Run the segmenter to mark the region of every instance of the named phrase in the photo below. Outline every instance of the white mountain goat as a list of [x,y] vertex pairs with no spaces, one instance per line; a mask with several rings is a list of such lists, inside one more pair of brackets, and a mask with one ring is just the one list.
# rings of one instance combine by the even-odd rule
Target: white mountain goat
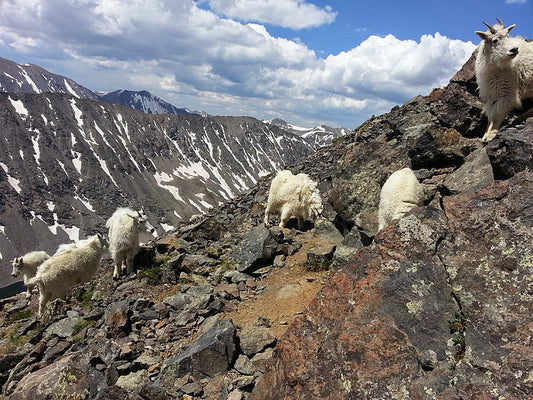
[[129,208],[118,208],[106,222],[106,226],[109,231],[110,252],[115,264],[113,278],[118,279],[124,269],[124,263],[128,275],[133,273],[133,261],[140,248],[139,243],[139,233],[142,228],[152,233],[156,229],[149,223],[146,216],[143,211],[135,211]]
[[31,297],[31,291],[32,285],[28,284],[29,279],[35,276],[38,267],[45,261],[50,257],[47,252],[41,251],[33,251],[22,256],[14,258],[12,262],[12,271],[11,275],[16,278],[22,275],[24,283],[27,287],[26,297]]
[[[516,25],[506,26],[498,19],[499,24],[492,26],[484,22],[489,29],[485,32],[475,31],[482,40],[479,46],[475,64],[476,79],[478,84],[480,97],[484,104],[489,123],[487,130],[482,139],[484,141],[488,141],[494,138],[498,131],[502,122],[511,110],[521,107],[522,100],[529,97],[533,97],[533,42],[528,41],[521,37],[510,37],[509,33]],[[533,114],[533,109],[518,117],[517,122],[524,120]]]
[[77,245],[72,247],[66,251],[55,254],[44,262],[37,270],[36,276],[29,280],[29,284],[34,284],[38,285],[40,294],[39,303],[39,315],[42,315],[44,308],[49,301],[66,296],[69,290],[73,285],[89,281],[93,277],[96,272],[103,254],[107,248],[107,243],[103,237],[97,234]]
[[403,168],[391,174],[382,187],[380,195],[380,199],[378,212],[379,230],[381,230],[389,224],[392,220],[400,218],[406,213],[416,207],[423,204],[424,198],[424,191],[422,186],[418,181],[413,171],[409,168]]
[[277,211],[281,213],[279,226],[284,227],[292,217],[298,218],[298,228],[301,229],[305,220],[310,220],[313,222],[319,217],[323,210],[322,201],[317,185],[307,174],[301,173],[294,176],[289,170],[281,170],[276,175],[271,184],[265,212],[264,223],[268,227],[270,214]]

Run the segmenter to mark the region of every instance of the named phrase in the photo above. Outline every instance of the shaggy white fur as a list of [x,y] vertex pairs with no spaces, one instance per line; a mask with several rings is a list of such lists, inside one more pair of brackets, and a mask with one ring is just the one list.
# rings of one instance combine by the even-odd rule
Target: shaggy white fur
[[26,297],[31,297],[31,287],[33,286],[28,284],[29,279],[35,276],[38,267],[45,261],[50,257],[46,252],[42,251],[33,251],[28,253],[23,256],[14,258],[12,262],[12,271],[11,275],[14,277],[18,277],[22,275],[24,283],[27,287]]
[[319,217],[323,210],[322,201],[317,185],[308,175],[301,173],[294,176],[289,170],[281,170],[272,181],[265,212],[264,222],[267,227],[269,224],[269,217],[274,212],[281,211],[279,227],[284,227],[292,217],[298,218],[298,227],[301,229],[305,220],[315,221]]
[[42,315],[45,306],[49,301],[66,296],[69,290],[73,285],[89,281],[94,275],[99,265],[101,258],[107,247],[107,242],[99,235],[95,235],[84,241],[82,245],[73,246],[69,251],[62,252],[54,255],[45,261],[37,270],[36,276],[30,279],[29,284],[34,284],[38,285],[40,294],[39,303],[39,315]]
[[[501,124],[510,111],[521,107],[522,100],[533,96],[533,42],[529,42],[520,37],[510,37],[509,33],[516,25],[505,27],[503,23],[498,20],[499,24],[492,26],[485,23],[489,29],[487,32],[475,31],[482,40],[479,46],[475,66],[476,78],[479,88],[479,93],[484,105],[489,122],[487,130],[482,139],[486,141],[493,139],[497,133]],[[522,121],[533,115],[533,108],[520,116],[516,122]]]
[[409,168],[404,168],[391,174],[384,184],[381,190],[378,214],[379,226],[380,231],[389,224],[392,220],[400,218],[406,213],[416,207],[423,204],[424,196],[424,191],[422,186],[418,181],[413,171]]
[[107,220],[106,225],[109,231],[110,252],[115,264],[113,278],[118,279],[125,267],[128,275],[133,273],[133,261],[140,248],[139,243],[139,233],[142,228],[152,232],[156,229],[149,223],[145,214],[141,211],[135,211],[129,208],[118,208],[111,217]]

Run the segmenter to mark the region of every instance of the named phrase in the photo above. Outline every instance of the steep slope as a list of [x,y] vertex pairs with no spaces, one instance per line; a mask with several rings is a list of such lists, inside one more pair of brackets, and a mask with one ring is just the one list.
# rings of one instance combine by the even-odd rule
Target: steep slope
[[145,90],[139,91],[121,90],[110,92],[100,96],[101,100],[106,102],[125,105],[145,112],[149,114],[160,114],[164,113],[181,114],[199,114],[190,111],[184,108],[178,108]]
[[[134,207],[144,206],[152,223],[157,226],[159,233],[173,229],[177,222],[203,212],[244,191],[262,177],[309,154],[314,150],[305,140],[247,117],[202,117],[195,115],[149,115],[128,107],[81,99],[61,94],[0,94],[0,199],[0,252],[3,263],[18,254],[40,248],[51,252],[61,243],[82,238],[96,230],[102,231],[104,222],[117,206],[126,205]],[[5,270],[0,280],[8,276]]]
[[4,58],[0,58],[0,92],[11,93],[60,93],[69,94],[81,99],[98,99],[98,95],[90,90],[80,85],[71,79],[50,72],[38,66],[31,64],[19,64]]

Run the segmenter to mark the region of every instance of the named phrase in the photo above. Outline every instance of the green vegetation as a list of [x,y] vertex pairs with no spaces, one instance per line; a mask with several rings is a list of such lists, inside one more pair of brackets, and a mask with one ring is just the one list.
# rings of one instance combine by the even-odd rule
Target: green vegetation
[[10,324],[14,322],[30,318],[32,315],[32,313],[28,310],[20,310],[16,312],[7,319],[7,323]]
[[465,341],[466,319],[462,312],[458,311],[455,315],[453,319],[449,320],[449,327],[450,331],[453,335],[452,340],[453,344],[458,347],[457,352],[455,356],[457,361],[461,359],[464,355],[465,349]]
[[163,270],[163,266],[172,258],[168,256],[164,256],[162,257],[157,257],[153,259],[151,265],[145,268],[139,269],[137,272],[137,279],[145,279],[148,284],[154,285],[163,284],[163,276],[162,272]]
[[322,262],[318,261],[311,263],[307,262],[305,266],[307,271],[315,272],[322,271],[326,271],[330,269],[332,263],[332,259],[324,259]]
[[83,319],[79,321],[73,326],[72,335],[73,336],[75,336],[82,331],[85,327],[90,326],[95,324],[95,321],[92,321]]
[[79,302],[79,306],[84,309],[89,309],[93,308],[93,302],[92,298],[93,298],[94,289],[93,285],[87,285],[83,287],[75,294],[75,299]]
[[160,284],[162,283],[162,279],[161,266],[155,266],[148,268],[137,271],[137,278],[140,279],[145,279],[148,284],[155,285]]
[[180,278],[178,283],[181,284],[190,284],[194,283],[194,280],[190,277],[182,277],[184,278]]
[[464,333],[465,329],[465,324],[466,320],[462,312],[456,312],[454,318],[450,320],[449,321],[449,325],[450,333]]
[[233,269],[233,265],[231,261],[227,259],[220,259],[220,267],[230,270],[231,269]]

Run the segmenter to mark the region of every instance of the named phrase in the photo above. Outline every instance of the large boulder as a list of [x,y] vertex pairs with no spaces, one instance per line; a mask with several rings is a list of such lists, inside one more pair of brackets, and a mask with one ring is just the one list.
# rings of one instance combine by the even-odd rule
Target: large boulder
[[213,326],[195,342],[182,352],[166,360],[163,366],[160,376],[160,385],[172,392],[176,392],[175,382],[180,378],[188,374],[201,378],[211,377],[226,372],[233,364],[236,353],[235,337],[236,333],[236,329],[231,320],[218,320]]

